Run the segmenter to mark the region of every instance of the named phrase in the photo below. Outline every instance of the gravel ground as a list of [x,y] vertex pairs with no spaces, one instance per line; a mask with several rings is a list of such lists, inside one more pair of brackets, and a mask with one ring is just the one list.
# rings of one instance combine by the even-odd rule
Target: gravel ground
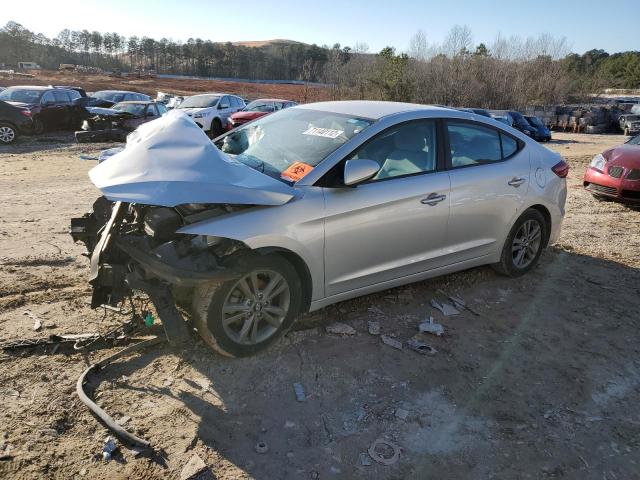
[[[640,211],[616,203],[597,201],[581,188],[582,172],[593,155],[622,141],[621,136],[557,134],[549,147],[562,153],[571,166],[567,212],[560,241],[546,251],[535,271],[519,279],[506,279],[485,266],[338,304],[302,319],[283,341],[265,354],[236,361],[215,355],[199,342],[185,351],[163,345],[122,360],[101,372],[89,385],[98,403],[129,429],[151,441],[157,454],[141,456],[119,444],[111,462],[103,462],[100,451],[107,433],[75,395],[75,381],[86,366],[119,350],[120,346],[97,345],[84,350],[41,348],[0,354],[0,478],[180,478],[187,463],[199,457],[207,467],[197,478],[240,479],[319,479],[527,478],[640,479],[640,372],[638,312],[640,305]],[[53,134],[0,149],[0,342],[45,338],[52,334],[104,331],[128,318],[113,312],[89,309],[88,266],[80,245],[74,245],[66,232],[68,219],[86,211],[98,193],[85,176],[92,163],[78,160],[80,152],[97,153],[97,146],[73,145],[68,134]],[[444,337],[423,337],[437,352],[433,357],[391,348],[367,332],[367,320],[379,320],[382,333],[403,341],[414,336],[417,324],[431,313],[445,328]],[[463,297],[479,316],[467,312],[447,318],[430,311],[430,298],[444,299],[440,290]],[[399,446],[399,460],[392,465],[363,465],[368,447],[380,437]],[[353,336],[328,335],[323,327],[338,320],[356,329]],[[298,403],[293,388],[296,381],[304,386],[307,400]],[[267,445],[265,454],[255,451],[259,441]],[[34,317],[43,324],[36,332]]]

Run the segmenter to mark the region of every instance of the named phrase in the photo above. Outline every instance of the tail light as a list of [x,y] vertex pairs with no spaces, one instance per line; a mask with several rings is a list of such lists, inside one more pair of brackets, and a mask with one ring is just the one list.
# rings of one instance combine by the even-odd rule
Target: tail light
[[22,109],[21,108],[20,112],[23,116],[30,117],[31,117],[31,112],[30,110]]
[[561,160],[561,161],[552,167],[552,170],[558,177],[563,178],[567,177],[569,170],[569,165],[563,160]]

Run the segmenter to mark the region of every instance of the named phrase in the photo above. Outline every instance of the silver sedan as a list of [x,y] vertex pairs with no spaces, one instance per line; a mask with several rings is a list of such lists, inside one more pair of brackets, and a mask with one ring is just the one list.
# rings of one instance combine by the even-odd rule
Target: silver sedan
[[561,157],[510,127],[486,117],[451,109],[390,102],[345,101],[302,105],[263,117],[210,141],[188,117],[175,111],[143,126],[129,140],[125,149],[94,168],[89,175],[105,196],[94,205],[94,213],[72,222],[73,238],[85,241],[91,254],[94,306],[122,301],[134,289],[146,291],[154,302],[170,339],[177,339],[185,326],[173,303],[185,306],[202,338],[218,352],[232,356],[249,356],[269,346],[289,329],[300,313],[373,292],[485,264],[508,276],[520,276],[535,266],[544,247],[558,239],[564,212],[568,167]]

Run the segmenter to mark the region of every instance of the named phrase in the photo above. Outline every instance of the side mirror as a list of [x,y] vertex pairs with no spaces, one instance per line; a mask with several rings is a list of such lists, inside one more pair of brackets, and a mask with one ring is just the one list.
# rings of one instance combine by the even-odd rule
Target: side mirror
[[344,172],[344,184],[347,186],[353,186],[357,184],[370,179],[377,174],[380,169],[380,165],[376,161],[365,159],[357,159],[353,160],[349,160],[345,163]]

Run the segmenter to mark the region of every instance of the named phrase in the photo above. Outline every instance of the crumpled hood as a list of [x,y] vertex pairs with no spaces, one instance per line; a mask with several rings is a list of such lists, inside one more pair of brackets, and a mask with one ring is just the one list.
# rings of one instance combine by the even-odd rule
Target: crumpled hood
[[607,150],[602,153],[610,166],[621,166],[627,168],[640,169],[640,146],[638,145],[622,144]]
[[296,191],[284,183],[257,171],[227,156],[217,148],[195,122],[179,110],[172,110],[159,119],[143,124],[128,137],[126,146],[123,151],[112,156],[89,172],[90,178],[109,200],[171,207],[187,203],[216,203],[270,205],[282,205],[294,197]]
[[131,115],[130,113],[117,110],[111,108],[97,107],[86,107],[86,109],[90,114],[97,115],[109,116],[126,115]]

